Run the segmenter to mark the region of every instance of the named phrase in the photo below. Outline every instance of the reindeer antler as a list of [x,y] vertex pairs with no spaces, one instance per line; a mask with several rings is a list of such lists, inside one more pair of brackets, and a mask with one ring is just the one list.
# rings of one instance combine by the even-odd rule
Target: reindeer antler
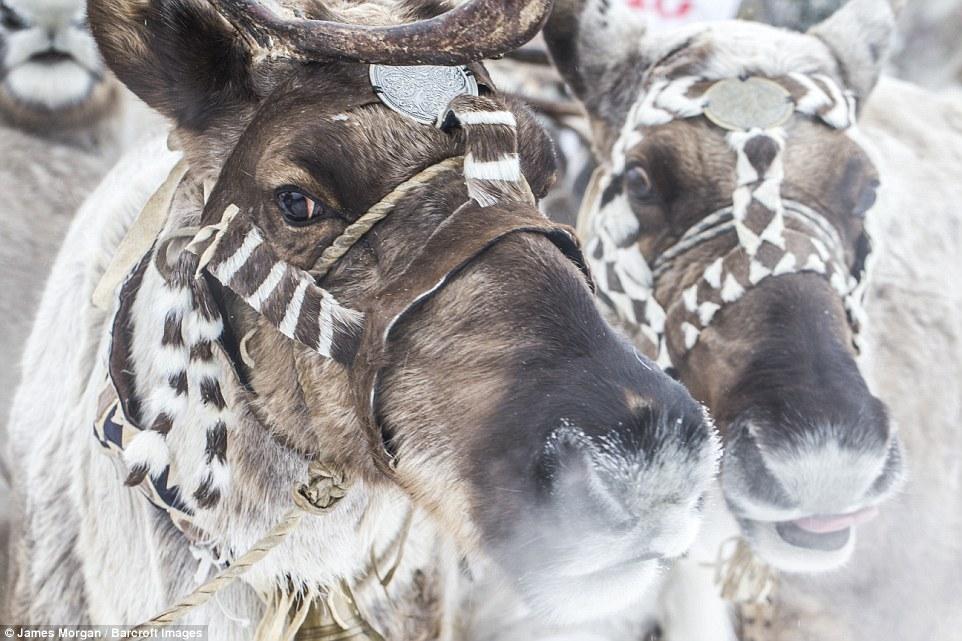
[[394,26],[367,26],[281,15],[260,0],[207,0],[242,33],[250,37],[266,57],[289,57],[313,60],[342,60],[391,65],[457,65],[499,55],[523,45],[537,34],[549,15],[554,0],[472,0],[430,19]]

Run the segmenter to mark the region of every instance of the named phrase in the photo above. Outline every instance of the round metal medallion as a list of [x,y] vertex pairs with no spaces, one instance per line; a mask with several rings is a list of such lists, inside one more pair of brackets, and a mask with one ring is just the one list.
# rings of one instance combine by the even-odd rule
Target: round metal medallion
[[466,67],[436,66],[431,65],[413,66],[398,66],[370,65],[370,81],[380,100],[391,109],[424,124],[435,125],[452,99],[460,95],[478,95],[478,85],[472,73]]
[[719,126],[732,131],[745,131],[755,128],[766,129],[784,124],[794,112],[795,106],[791,95],[784,87],[773,81],[759,77],[750,77],[746,79],[726,79],[715,83],[705,94],[706,102],[704,113],[707,118]]

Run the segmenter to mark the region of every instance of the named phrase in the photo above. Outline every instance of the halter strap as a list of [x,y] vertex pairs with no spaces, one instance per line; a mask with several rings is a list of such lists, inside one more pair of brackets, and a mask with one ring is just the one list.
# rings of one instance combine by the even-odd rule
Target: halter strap
[[[683,255],[720,236],[735,231],[733,209],[731,205],[716,210],[691,227],[672,245],[660,253],[653,262],[652,274],[656,280],[672,267],[675,261]],[[783,199],[784,215],[798,223],[805,231],[821,241],[828,249],[836,249],[834,259],[841,264],[843,259],[838,250],[843,245],[837,230],[826,218],[815,210],[797,201],[787,199]]]
[[524,234],[546,237],[582,272],[589,288],[594,286],[573,229],[550,221],[532,207],[517,203],[509,203],[483,208],[469,201],[440,224],[405,270],[382,287],[374,297],[378,305],[367,313],[365,332],[357,356],[351,368],[356,407],[365,411],[366,415],[362,418],[373,447],[382,454],[375,458],[381,470],[394,477],[395,453],[391,444],[392,434],[386,433],[380,420],[379,387],[381,375],[393,356],[392,338],[399,327],[452,282],[487,250],[508,237]]
[[442,173],[459,168],[463,162],[463,157],[452,157],[431,166],[399,185],[344,230],[340,236],[328,247],[324,251],[320,259],[311,271],[318,282],[322,281],[336,263],[369,231],[379,222],[389,215],[403,198],[413,191],[423,186]]

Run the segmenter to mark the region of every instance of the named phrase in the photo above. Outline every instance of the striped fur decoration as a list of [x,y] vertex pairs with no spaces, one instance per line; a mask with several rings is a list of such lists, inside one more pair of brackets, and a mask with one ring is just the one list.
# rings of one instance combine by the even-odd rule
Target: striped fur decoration
[[[210,508],[228,491],[230,477],[226,457],[231,415],[222,387],[222,363],[217,361],[216,347],[223,333],[224,323],[206,279],[208,273],[236,294],[288,338],[298,341],[324,356],[346,363],[353,358],[362,325],[363,315],[340,305],[329,293],[316,285],[313,276],[279,259],[259,229],[231,205],[218,223],[201,229],[183,250],[183,239],[176,236],[157,243],[147,259],[135,291],[129,292],[133,299],[129,321],[131,370],[135,371],[140,413],[132,423],[144,427],[124,445],[123,458],[129,469],[128,485],[139,485],[149,476],[154,483],[161,478],[191,489],[191,507]],[[169,434],[176,435],[179,461],[173,461],[166,442]]]
[[307,271],[297,268],[278,258],[260,230],[246,217],[239,215],[238,207],[230,205],[219,222],[201,230],[184,252],[196,258],[196,272],[206,270],[222,284],[239,296],[282,334],[305,345],[321,355],[345,364],[351,362],[356,351],[363,324],[363,315],[339,304],[331,294],[315,284],[315,278]]
[[535,204],[535,199],[522,173],[518,154],[517,123],[514,114],[494,98],[463,95],[452,100],[441,122],[441,129],[448,132],[458,128],[463,132],[465,141],[464,176],[469,196],[482,207],[488,207],[500,202],[520,202]]
[[[129,469],[128,485],[139,485],[148,479],[180,502],[179,486],[190,489],[190,504],[180,511],[213,507],[228,492],[230,476],[226,460],[231,414],[223,389],[218,351],[224,323],[206,279],[208,274],[240,298],[283,335],[341,364],[351,363],[359,346],[364,315],[341,305],[330,293],[318,286],[315,276],[280,259],[263,232],[235,205],[228,206],[217,222],[190,233],[189,243],[183,240],[188,228],[163,235],[124,286],[120,299],[130,298],[129,317],[115,324],[129,329],[128,369],[136,373],[137,416],[125,417],[139,432],[123,442],[123,457]],[[520,168],[515,116],[498,101],[462,95],[451,102],[442,129],[463,131],[465,150],[463,170],[469,196],[484,208],[500,202],[536,202]],[[384,217],[402,195],[462,163],[459,157],[440,162],[399,185],[369,212]],[[178,460],[174,461],[166,441],[170,434],[176,435]],[[349,243],[337,242],[339,258],[357,238],[351,235]],[[111,349],[124,351],[120,340]]]
[[[174,245],[183,243],[176,236],[157,243],[144,261],[141,276],[135,290],[122,293],[132,297],[129,318],[124,319],[129,336],[128,358],[139,399],[136,416],[127,416],[125,421],[140,427],[141,431],[124,444],[123,457],[129,471],[127,485],[141,485],[148,477],[155,486],[160,482],[168,488],[176,483],[190,491],[189,507],[210,508],[228,491],[230,477],[227,465],[227,433],[231,418],[222,387],[221,365],[215,361],[214,345],[222,337],[223,321],[204,278],[197,276],[197,257],[187,252],[172,255]],[[175,437],[179,445],[177,461],[173,460],[166,441]],[[122,349],[115,336],[112,351]]]
[[[122,304],[115,323],[129,339],[112,341],[111,352],[122,352],[120,370],[135,372],[135,416],[125,416],[123,424],[133,427],[134,435],[117,443],[129,471],[127,485],[142,485],[149,479],[150,487],[169,497],[181,512],[213,507],[228,490],[227,442],[230,429],[230,412],[221,381],[222,366],[215,355],[225,326],[206,279],[208,274],[238,296],[283,335],[345,365],[353,360],[363,327],[363,314],[340,305],[331,294],[316,284],[316,277],[280,259],[261,230],[234,205],[228,206],[218,221],[191,233],[189,228],[170,232],[151,249],[122,287],[121,301],[130,300],[129,309]],[[475,152],[474,175],[465,179],[478,200],[492,204],[503,198],[533,200],[518,164],[514,117],[489,100],[482,105],[466,106],[460,112],[469,123],[468,146]],[[386,215],[400,197],[437,175],[461,165],[460,157],[445,160],[404,182],[371,209]],[[166,438],[173,433],[177,439],[179,460],[173,462]],[[190,506],[183,502],[179,488],[190,487]],[[494,174],[489,160],[504,160]],[[109,426],[105,420],[96,432],[103,435]],[[190,232],[189,243],[183,243],[184,232]],[[199,423],[204,430],[189,429]],[[98,437],[103,445],[110,439]]]

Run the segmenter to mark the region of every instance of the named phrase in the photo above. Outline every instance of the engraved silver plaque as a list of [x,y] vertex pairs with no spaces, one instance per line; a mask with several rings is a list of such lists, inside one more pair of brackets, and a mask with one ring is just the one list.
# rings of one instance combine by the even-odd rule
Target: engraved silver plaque
[[460,95],[478,95],[478,85],[473,75],[466,67],[436,66],[431,65],[413,66],[398,66],[370,65],[370,79],[376,93],[381,101],[391,109],[424,124],[435,125],[451,100]]
[[785,88],[773,81],[758,77],[750,77],[746,79],[725,79],[714,84],[706,93],[705,116],[715,124],[726,129],[736,131],[745,131],[755,128],[766,129],[784,124],[794,112],[795,106],[790,93]]

